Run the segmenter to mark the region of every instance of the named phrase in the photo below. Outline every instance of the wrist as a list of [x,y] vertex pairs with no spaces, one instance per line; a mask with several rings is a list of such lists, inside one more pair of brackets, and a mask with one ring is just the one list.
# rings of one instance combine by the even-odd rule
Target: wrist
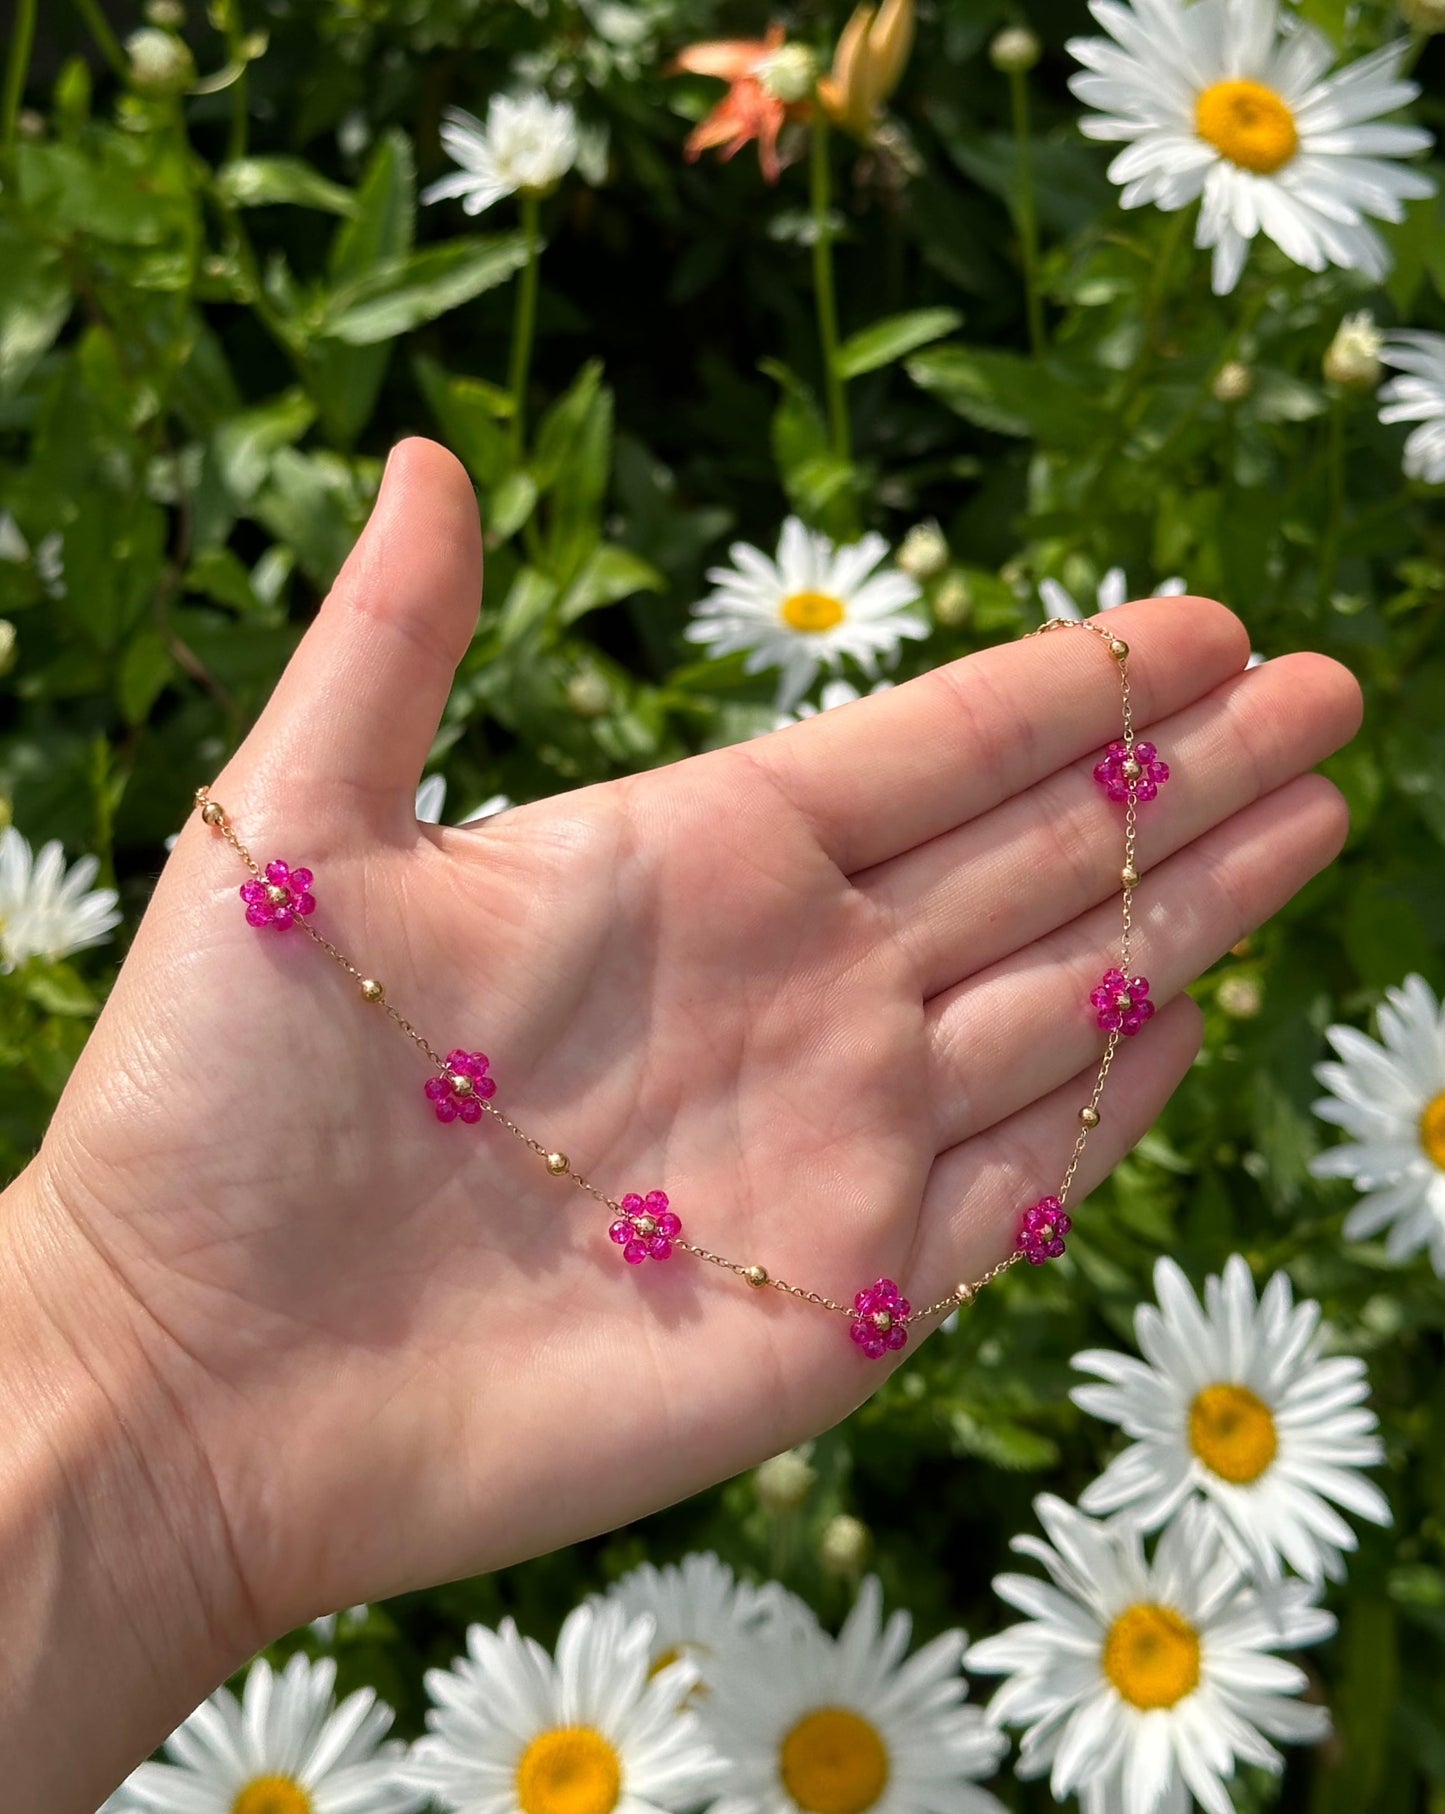
[[0,1618],[8,1635],[0,1651],[0,1754],[6,1758],[6,1805],[18,1814],[89,1811],[260,1641],[203,1447],[191,1432],[163,1349],[166,1342],[74,1220],[38,1160],[0,1197]]

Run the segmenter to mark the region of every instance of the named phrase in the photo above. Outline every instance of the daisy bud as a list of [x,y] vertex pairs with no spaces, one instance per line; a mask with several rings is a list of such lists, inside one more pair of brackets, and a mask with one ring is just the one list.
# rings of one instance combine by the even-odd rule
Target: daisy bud
[[1323,369],[1326,379],[1343,390],[1355,392],[1372,392],[1378,385],[1382,376],[1382,366],[1379,356],[1383,343],[1383,334],[1376,328],[1370,311],[1361,311],[1344,318],[1323,358]]
[[809,47],[800,43],[787,43],[758,64],[756,78],[764,89],[777,100],[787,104],[802,102],[811,95],[816,81],[817,67],[815,56]]
[[1036,66],[1042,53],[1042,45],[1037,35],[1026,26],[1010,26],[997,33],[989,47],[989,58],[995,68],[1005,74],[1026,74]]
[[145,10],[145,19],[149,25],[169,31],[179,31],[186,23],[186,12],[181,0],[148,0]]
[[34,108],[22,108],[17,115],[16,122],[17,135],[20,139],[32,142],[42,142],[46,136],[46,123],[44,115]]
[[567,703],[576,716],[589,719],[600,717],[607,712],[612,702],[611,690],[603,676],[589,668],[576,674],[568,681],[566,688]]
[[956,627],[965,623],[970,615],[973,601],[968,581],[962,573],[948,574],[937,587],[932,597],[932,608],[936,622],[949,627]]
[[1225,363],[1215,375],[1211,383],[1211,392],[1216,401],[1226,405],[1241,402],[1249,396],[1253,387],[1253,375],[1248,366],[1237,360],[1230,360]]
[[770,1458],[755,1469],[754,1486],[759,1502],[765,1510],[774,1513],[786,1513],[798,1510],[806,1501],[816,1481],[816,1471],[810,1464],[804,1450],[792,1449]]
[[832,1519],[825,1528],[820,1543],[820,1559],[825,1572],[836,1576],[849,1577],[861,1574],[872,1554],[872,1536],[867,1526],[857,1518],[844,1513]]
[[1445,33],[1445,0],[1400,0],[1400,12],[1412,29],[1426,35]]
[[134,31],[124,42],[129,61],[129,78],[132,86],[141,93],[153,96],[168,96],[180,93],[195,81],[196,71],[191,51],[183,40],[158,27],[146,26]]
[[1218,986],[1216,998],[1221,1009],[1229,1018],[1245,1020],[1257,1018],[1262,1008],[1262,988],[1256,979],[1241,974],[1231,974],[1222,978]]
[[14,624],[8,620],[0,619],[0,676],[8,673],[14,666],[16,657],[17,635]]
[[949,560],[949,547],[936,521],[917,524],[910,529],[899,549],[896,559],[898,567],[916,579],[926,581],[943,571]]

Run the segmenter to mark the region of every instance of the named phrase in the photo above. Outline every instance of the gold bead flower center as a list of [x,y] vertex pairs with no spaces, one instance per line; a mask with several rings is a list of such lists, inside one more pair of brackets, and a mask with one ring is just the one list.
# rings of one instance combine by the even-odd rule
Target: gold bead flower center
[[1173,1707],[1197,1688],[1200,1678],[1200,1640],[1193,1626],[1171,1607],[1151,1603],[1131,1605],[1113,1621],[1105,1640],[1102,1660],[1104,1673],[1124,1700],[1142,1711]]
[[1235,165],[1262,174],[1270,174],[1289,162],[1298,151],[1299,137],[1294,114],[1282,97],[1265,85],[1247,80],[1232,80],[1213,84],[1198,95],[1195,111],[1196,133]]
[[1190,1408],[1190,1442],[1195,1455],[1218,1477],[1235,1484],[1250,1484],[1266,1471],[1277,1454],[1278,1440],[1274,1417],[1268,1406],[1249,1388],[1231,1383],[1218,1383],[1201,1389]]
[[516,1768],[516,1794],[523,1814],[609,1814],[618,1801],[621,1788],[621,1766],[616,1750],[604,1736],[592,1727],[564,1727],[543,1732],[529,1743]]
[[232,1804],[231,1814],[313,1814],[314,1804],[308,1792],[290,1776],[269,1775],[254,1779],[240,1790]]
[[802,1718],[784,1738],[781,1753],[781,1775],[786,1789],[795,1805],[811,1814],[862,1814],[881,1797],[890,1775],[888,1752],[874,1725],[850,1709],[831,1707],[814,1710]]
[[781,603],[780,616],[790,628],[805,633],[819,634],[834,628],[846,618],[846,611],[842,602],[835,596],[817,591],[805,590],[790,595]]
[[1438,1168],[1445,1172],[1445,1091],[1441,1091],[1426,1106],[1421,1117],[1419,1127],[1421,1143],[1427,1155]]

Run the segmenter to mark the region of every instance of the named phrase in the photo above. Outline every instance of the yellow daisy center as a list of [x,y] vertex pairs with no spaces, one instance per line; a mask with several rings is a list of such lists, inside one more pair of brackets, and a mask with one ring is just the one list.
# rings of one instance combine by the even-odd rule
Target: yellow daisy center
[[1171,1607],[1143,1602],[1129,1607],[1114,1620],[1105,1639],[1102,1659],[1104,1672],[1124,1700],[1142,1710],[1170,1708],[1195,1690],[1200,1680],[1200,1640],[1193,1626]]
[[1200,92],[1196,102],[1195,117],[1196,132],[1235,165],[1263,174],[1272,173],[1291,160],[1298,150],[1299,137],[1294,114],[1283,98],[1267,86],[1248,80],[1232,80],[1214,84]]
[[1205,1386],[1194,1399],[1190,1411],[1190,1440],[1194,1453],[1215,1475],[1234,1484],[1246,1484],[1263,1475],[1276,1456],[1278,1441],[1274,1417],[1268,1406],[1249,1388],[1229,1382]]
[[805,633],[822,633],[833,628],[846,618],[846,609],[842,601],[830,594],[810,590],[793,593],[783,600],[779,615],[790,628]]
[[781,1776],[793,1803],[810,1814],[862,1814],[879,1799],[890,1777],[888,1752],[874,1725],[852,1710],[829,1706],[806,1714],[784,1737],[781,1752]]
[[313,1814],[313,1802],[308,1792],[290,1776],[269,1775],[254,1779],[242,1788],[232,1804],[231,1814]]
[[1427,1155],[1438,1168],[1445,1171],[1445,1091],[1441,1091],[1426,1105],[1420,1120],[1419,1129],[1421,1142]]
[[543,1732],[531,1741],[516,1769],[516,1795],[524,1814],[610,1814],[619,1797],[622,1777],[618,1753],[604,1736],[592,1727],[566,1727]]

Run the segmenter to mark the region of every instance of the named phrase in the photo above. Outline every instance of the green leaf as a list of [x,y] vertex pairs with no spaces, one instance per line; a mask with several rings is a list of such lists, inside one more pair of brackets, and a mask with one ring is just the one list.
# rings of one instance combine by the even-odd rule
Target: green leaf
[[0,394],[14,394],[54,342],[71,311],[72,291],[58,253],[34,237],[23,233],[15,222],[0,222],[0,267],[4,272],[4,282],[0,286]]
[[528,248],[521,233],[491,237],[475,236],[443,242],[386,263],[332,297],[318,329],[321,334],[354,345],[372,345],[404,333],[451,310],[505,281],[526,262]]
[[354,214],[358,203],[350,191],[332,181],[301,158],[290,156],[257,156],[234,160],[222,166],[216,174],[216,188],[224,200],[239,208],[273,205],[294,205],[342,215]]
[[298,389],[292,389],[270,403],[235,416],[216,433],[213,445],[222,482],[231,498],[240,506],[250,502],[265,482],[276,452],[297,442],[316,419],[315,405]]
[[923,351],[908,361],[907,370],[914,382],[969,421],[998,433],[1074,446],[1090,439],[1098,412],[1086,392],[1041,363],[1015,353],[982,348],[951,346]]
[[68,964],[61,962],[42,964],[38,961],[27,966],[23,974],[24,989],[27,997],[45,1012],[66,1017],[88,1017],[96,1011],[98,1004],[92,991],[82,977]]
[[492,534],[504,540],[515,534],[531,516],[537,502],[538,492],[535,480],[525,469],[514,469],[490,492],[484,517],[485,528]]
[[[336,230],[328,254],[328,274],[333,291],[363,282],[379,267],[405,258],[412,250],[415,209],[415,172],[410,140],[395,129],[384,136],[374,150],[356,192],[354,209]],[[373,413],[393,350],[389,340],[366,346],[349,346],[341,339],[318,339],[308,348],[308,387],[318,405],[325,427],[344,447],[352,445]]]
[[840,346],[836,366],[843,379],[852,379],[895,362],[918,349],[956,330],[962,324],[962,315],[950,308],[933,308],[907,312],[886,318],[853,335]]
[[559,601],[556,614],[560,623],[567,624],[575,621],[587,612],[645,591],[659,592],[665,589],[666,582],[653,566],[628,548],[608,543],[595,549]]
[[[498,418],[510,410],[510,399],[495,387],[476,379],[451,374],[430,357],[418,356],[411,361],[415,377],[448,446],[456,453],[479,486],[490,491],[504,480],[511,457],[507,434]],[[496,521],[489,519],[488,528],[497,529]],[[492,499],[493,517],[498,503]]]
[[545,412],[538,426],[532,465],[539,489],[545,492],[557,482],[568,463],[575,458],[575,446],[597,404],[600,392],[603,368],[600,361],[592,360],[585,364],[568,390]]

